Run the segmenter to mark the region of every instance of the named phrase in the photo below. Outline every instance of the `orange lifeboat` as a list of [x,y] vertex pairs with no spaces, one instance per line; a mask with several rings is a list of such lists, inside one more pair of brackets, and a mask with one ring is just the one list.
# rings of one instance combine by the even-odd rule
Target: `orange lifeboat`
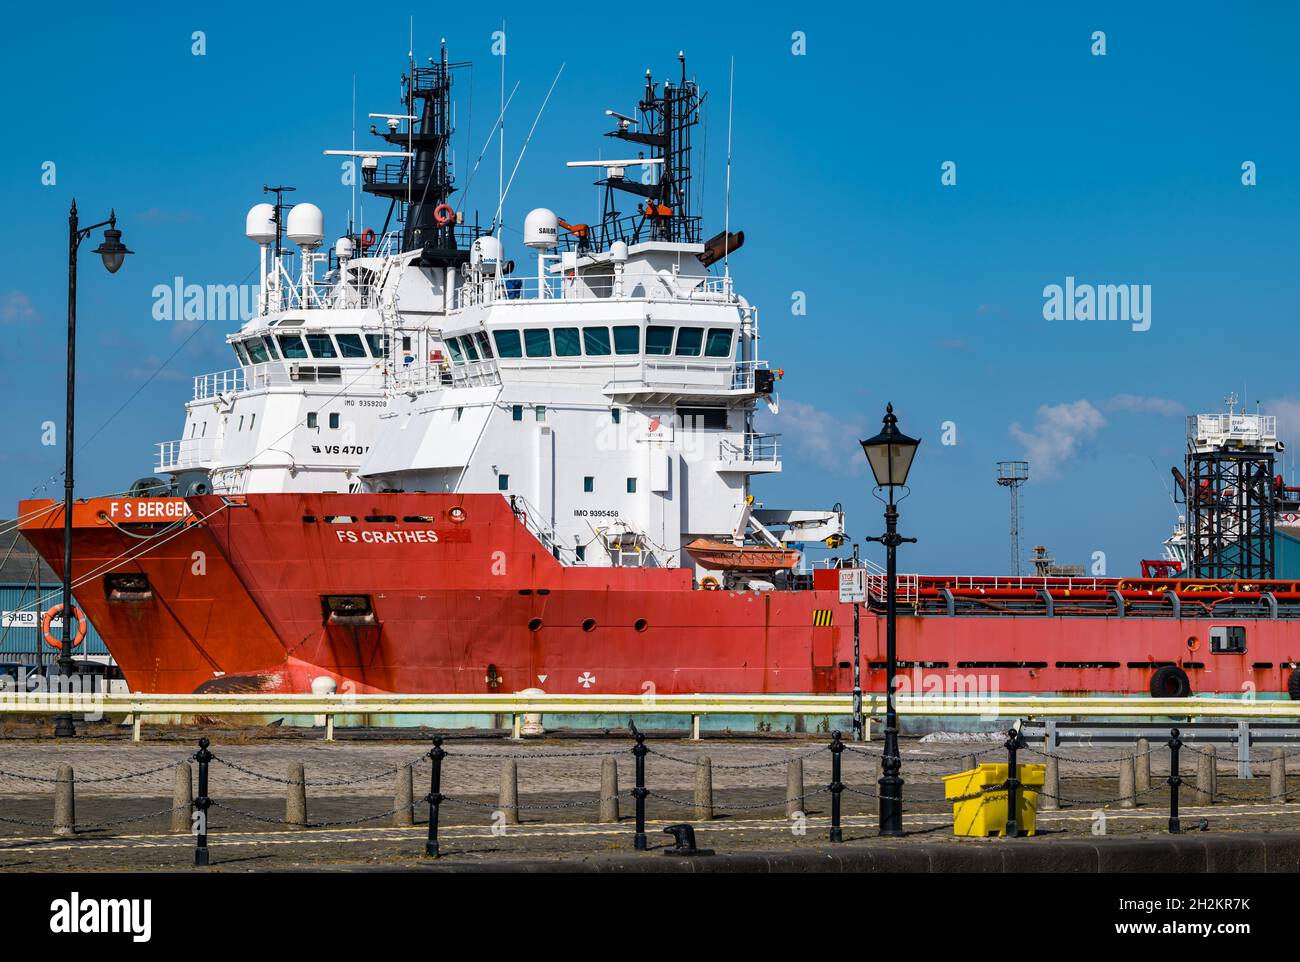
[[704,569],[724,571],[761,571],[770,572],[792,568],[799,562],[799,552],[791,549],[757,545],[739,545],[700,538],[685,545],[685,549]]

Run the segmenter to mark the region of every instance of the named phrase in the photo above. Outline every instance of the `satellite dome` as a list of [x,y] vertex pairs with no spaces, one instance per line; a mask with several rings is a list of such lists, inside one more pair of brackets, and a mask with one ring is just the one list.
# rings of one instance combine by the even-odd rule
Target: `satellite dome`
[[287,237],[301,248],[311,249],[317,247],[322,243],[324,236],[324,227],[323,214],[319,207],[310,203],[301,203],[294,206],[289,212],[287,220]]
[[276,225],[274,219],[275,211],[273,205],[266,203],[258,203],[251,208],[246,216],[246,236],[260,245],[272,244],[276,238]]
[[501,265],[503,251],[500,240],[490,235],[484,235],[475,239],[470,250],[470,260],[471,266],[481,269],[488,273],[496,273]]
[[556,246],[558,238],[558,216],[552,211],[545,208],[538,208],[531,211],[525,218],[523,234],[525,246],[539,250],[549,249]]

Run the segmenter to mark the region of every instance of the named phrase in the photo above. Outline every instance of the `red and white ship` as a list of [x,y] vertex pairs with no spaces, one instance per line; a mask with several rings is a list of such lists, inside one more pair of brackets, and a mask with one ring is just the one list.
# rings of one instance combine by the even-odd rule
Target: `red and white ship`
[[[728,261],[744,237],[725,230],[708,240],[692,208],[691,139],[702,96],[682,65],[680,78],[646,82],[636,118],[620,117],[609,136],[626,145],[620,159],[574,162],[600,170],[607,203],[600,225],[569,224],[544,207],[524,219],[522,243],[536,265],[516,271],[495,228],[459,245],[442,193],[437,207],[403,204],[439,181],[424,161],[439,141],[418,131],[389,133],[415,157],[366,167],[367,191],[392,198],[404,220],[399,268],[369,268],[404,293],[389,315],[379,294],[374,334],[402,340],[356,361],[372,365],[382,402],[338,480],[255,485],[209,468],[212,491],[190,491],[184,537],[143,552],[128,573],[147,573],[150,597],[122,598],[123,585],[89,568],[79,575],[102,587],[103,605],[89,612],[114,652],[133,652],[127,680],[179,690],[478,692],[848,692],[852,683],[853,606],[840,602],[836,567],[808,568],[804,547],[845,543],[840,509],[774,509],[757,502],[752,480],[782,470],[780,438],[755,429],[756,407],[777,408],[777,375],[759,355],[758,310],[734,289]],[[1196,423],[1196,473],[1190,480],[1188,578],[899,577],[902,683],[924,690],[1278,694],[1300,697],[1300,581],[1270,578],[1272,559],[1255,550],[1273,530],[1251,513],[1272,498],[1271,448],[1242,473],[1240,415],[1223,431]],[[119,571],[112,558],[139,530],[89,507],[78,528],[77,562]],[[861,625],[865,689],[884,690],[884,578],[873,568]],[[445,101],[448,64],[412,69],[405,108],[424,125]],[[171,675],[147,675],[147,658],[166,659],[157,640],[133,650],[139,632],[160,624],[194,650]],[[255,318],[239,337],[279,338],[291,323],[310,330],[313,307]],[[271,378],[324,369],[318,359],[288,357],[240,360],[244,378],[261,363]],[[1208,473],[1218,449],[1234,451],[1234,475]],[[193,575],[189,549],[202,542],[210,575]],[[293,480],[297,453],[278,467]],[[367,333],[360,313],[346,333]]]

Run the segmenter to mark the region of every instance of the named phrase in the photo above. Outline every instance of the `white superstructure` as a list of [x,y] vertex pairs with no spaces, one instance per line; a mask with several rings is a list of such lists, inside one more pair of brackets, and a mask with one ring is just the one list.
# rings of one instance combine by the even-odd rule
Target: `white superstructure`
[[769,545],[841,537],[843,520],[839,511],[766,511],[754,508],[749,479],[781,470],[780,436],[754,430],[755,403],[776,404],[773,373],[758,355],[758,311],[733,290],[729,277],[710,273],[700,260],[705,245],[662,241],[614,242],[606,251],[551,251],[545,229],[555,217],[544,209],[530,213],[525,230],[538,259],[536,276],[504,277],[485,260],[472,264],[446,316],[434,332],[446,363],[398,378],[398,389],[359,472],[370,491],[502,492],[541,540],[565,563],[585,565],[692,566],[683,546],[696,538]]
[[208,490],[232,494],[286,491],[347,491],[355,486],[357,468],[369,449],[397,369],[407,378],[430,363],[428,320],[445,312],[449,271],[416,263],[420,252],[392,254],[397,238],[390,234],[356,257],[353,238],[341,237],[331,252],[319,252],[325,231],[319,208],[299,203],[289,211],[287,236],[299,245],[296,270],[290,258],[274,255],[274,206],[262,203],[249,212],[247,234],[261,247],[262,269],[257,314],[227,338],[239,366],[196,377],[181,438],[159,444],[155,471],[178,478],[181,492]]

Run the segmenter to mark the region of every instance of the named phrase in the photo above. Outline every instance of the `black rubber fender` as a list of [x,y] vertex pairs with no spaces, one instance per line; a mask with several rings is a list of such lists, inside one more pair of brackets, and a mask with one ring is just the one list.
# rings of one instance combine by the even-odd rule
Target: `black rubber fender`
[[1288,692],[1291,700],[1300,701],[1300,668],[1296,668],[1291,671],[1288,682]]
[[1152,675],[1150,683],[1150,690],[1153,697],[1158,698],[1182,698],[1189,697],[1192,693],[1190,681],[1185,671],[1181,668],[1174,666],[1167,665],[1159,668]]

